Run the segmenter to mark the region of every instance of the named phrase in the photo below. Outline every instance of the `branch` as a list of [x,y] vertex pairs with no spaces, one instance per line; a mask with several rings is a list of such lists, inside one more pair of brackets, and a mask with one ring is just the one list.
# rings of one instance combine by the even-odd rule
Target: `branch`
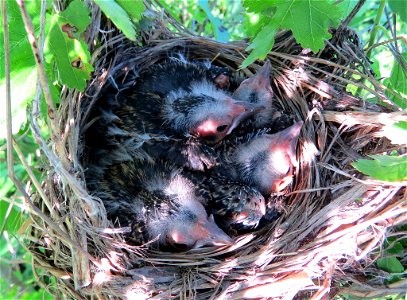
[[360,0],[356,5],[351,12],[344,21],[343,21],[341,25],[335,33],[332,39],[332,43],[335,44],[335,42],[339,39],[342,34],[343,31],[348,25],[353,18],[365,3],[367,1],[365,0]]

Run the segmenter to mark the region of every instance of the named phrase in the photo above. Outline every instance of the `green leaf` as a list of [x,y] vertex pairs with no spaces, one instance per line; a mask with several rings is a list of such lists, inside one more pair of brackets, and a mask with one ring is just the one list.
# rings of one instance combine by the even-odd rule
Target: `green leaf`
[[122,0],[116,0],[119,5],[125,10],[132,19],[133,21],[137,22],[141,20],[142,15],[146,9],[145,5],[144,5],[143,1],[139,0],[134,1]]
[[253,50],[250,54],[242,63],[241,68],[245,68],[255,61],[257,58],[264,59],[269,52],[272,48],[274,44],[274,37],[276,32],[276,28],[271,23],[262,29],[257,35],[253,41],[246,49],[246,51]]
[[282,0],[276,0],[277,10],[273,20],[279,23],[279,27],[287,29],[291,29],[296,40],[298,42],[305,48],[309,48],[316,53],[325,46],[324,40],[331,38],[331,34],[327,32],[330,26],[335,26],[339,25],[340,11],[338,7],[326,1],[314,0],[305,1],[299,0],[284,1]]
[[18,299],[17,294],[18,296],[18,285],[12,284],[6,280],[2,278],[0,278],[0,299]]
[[6,219],[5,228],[5,230],[9,231],[13,233],[16,233],[21,226],[23,222],[22,216],[21,212],[17,210],[13,207],[9,208],[10,204],[6,201],[0,200],[0,225],[1,227]]
[[[9,28],[10,59],[12,77],[16,73],[27,68],[35,66],[35,62],[31,48],[19,8],[16,1],[6,1],[7,7],[7,13]],[[33,25],[36,33],[39,32],[41,1],[28,1],[26,4],[28,12],[32,19]],[[4,78],[5,74],[4,55],[4,34],[1,26],[0,33],[0,79]],[[2,21],[2,17],[0,13],[0,18]]]
[[[27,104],[32,98],[35,92],[37,81],[37,74],[35,62],[20,11],[16,1],[6,1],[8,22],[10,55],[11,82],[12,116],[12,123],[13,133],[16,133],[20,127],[26,120],[26,109]],[[41,1],[27,1],[26,6],[29,14],[32,20],[35,33],[39,34],[40,14]],[[3,30],[1,25],[0,30],[0,95],[5,95],[5,91],[4,38]],[[6,125],[5,114],[0,113],[0,138],[6,137]],[[5,107],[5,97],[0,97],[0,107]],[[49,26],[49,20],[47,20],[45,27]],[[0,12],[0,20],[2,16]]]
[[[22,69],[18,69],[12,72],[11,83],[12,114],[12,125],[13,133],[17,133],[22,124],[26,122],[26,108],[29,101],[31,101],[35,93],[37,82],[37,71],[35,65]],[[0,139],[6,137],[6,118],[4,113],[0,113]],[[0,95],[5,95],[5,88],[6,90],[5,80],[0,80]],[[6,104],[6,97],[0,97],[0,106],[4,108]]]
[[381,78],[380,64],[379,60],[374,57],[371,60],[374,62],[371,65],[372,68],[375,74],[376,78]]
[[394,182],[407,180],[407,155],[401,156],[372,155],[373,160],[361,159],[357,161],[352,163],[352,166],[361,172],[376,179],[384,181]]
[[376,263],[379,269],[391,273],[402,273],[404,270],[404,268],[400,262],[396,257],[385,257],[377,260]]
[[244,0],[243,5],[247,10],[248,12],[261,13],[265,14],[265,13],[270,11],[272,9],[271,6],[273,6],[272,1],[256,0]]
[[161,6],[177,21],[181,23],[182,22],[179,15],[176,10],[172,9],[170,5],[167,4],[165,0],[157,0],[160,5]]
[[358,2],[358,0],[344,0],[337,4],[337,6],[340,10],[341,14],[341,17],[344,19],[350,14]]
[[401,20],[405,22],[407,22],[407,1],[403,0],[388,0],[389,5],[392,11],[399,15]]
[[300,0],[270,0],[268,1],[245,1],[244,4],[249,11],[259,13],[265,16],[272,16],[269,20],[267,25],[259,32],[248,49],[255,49],[244,62],[243,67],[248,65],[257,58],[265,57],[274,41],[271,42],[266,35],[266,31],[275,33],[278,29],[286,29],[291,30],[296,40],[303,48],[310,48],[313,52],[317,52],[325,46],[325,39],[331,38],[331,34],[327,30],[332,26],[338,27],[341,15],[341,11],[339,7],[335,5],[330,1],[310,0],[306,1]]
[[136,39],[136,33],[134,25],[131,21],[130,17],[127,13],[119,4],[112,0],[95,0],[95,2],[100,8],[107,17],[112,20],[112,21],[117,27],[119,29],[124,33],[126,37],[133,41],[137,40]]
[[256,36],[256,34],[260,32],[262,28],[269,24],[269,17],[261,16],[260,15],[256,21],[252,21],[248,16],[247,20],[245,22],[244,26],[247,36]]
[[400,97],[396,97],[390,93],[386,93],[388,97],[392,99],[394,103],[403,109],[407,109],[407,67],[406,69],[407,63],[407,52],[404,52],[398,59],[402,61],[395,60],[393,66],[391,73],[390,78],[384,81],[384,84],[390,89],[397,93]]
[[70,4],[66,10],[53,16],[50,30],[47,36],[45,44],[44,53],[45,58],[48,63],[55,61],[58,69],[61,83],[66,85],[70,88],[75,88],[81,91],[85,89],[87,80],[91,78],[89,73],[93,71],[93,67],[89,64],[90,56],[86,43],[77,39],[90,23],[89,10],[87,6],[82,2],[75,0]]
[[385,253],[389,255],[394,255],[398,256],[398,255],[402,256],[405,252],[403,245],[399,242],[395,242],[391,247],[385,250]]
[[392,144],[398,144],[402,145],[406,144],[407,138],[407,122],[405,121],[400,121],[400,122],[389,125],[384,126],[382,130],[382,134],[390,140]]

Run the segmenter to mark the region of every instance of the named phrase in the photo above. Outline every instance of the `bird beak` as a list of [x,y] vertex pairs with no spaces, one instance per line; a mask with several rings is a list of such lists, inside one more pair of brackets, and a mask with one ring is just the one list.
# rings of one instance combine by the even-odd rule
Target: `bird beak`
[[242,101],[238,101],[234,104],[240,106],[239,110],[236,114],[234,110],[234,117],[230,127],[226,134],[227,135],[231,133],[241,122],[253,115],[265,109],[265,106],[254,103],[251,103]]
[[293,165],[297,165],[296,156],[296,149],[301,129],[304,123],[303,121],[300,121],[286,129],[281,132],[283,139],[283,143],[280,144],[285,145],[286,149],[287,152],[291,159]]
[[271,64],[269,60],[267,60],[264,65],[260,68],[256,74],[249,79],[250,80],[252,80],[253,84],[254,84],[260,89],[264,89],[270,87],[270,74]]
[[270,60],[267,60],[260,70],[258,71],[254,77],[258,77],[260,78],[270,85],[270,73],[271,65]]
[[254,92],[259,92],[268,90],[271,91],[270,77],[270,73],[271,65],[269,60],[267,60],[264,65],[260,68],[256,74],[245,80],[242,83],[236,90],[233,95],[239,94],[239,92],[243,89],[249,89],[253,91]]
[[221,230],[215,222],[213,215],[209,215],[211,216],[204,222],[197,224],[198,228],[195,232],[201,236],[194,245],[193,249],[199,248],[205,246],[216,246],[231,245],[233,241],[225,232]]

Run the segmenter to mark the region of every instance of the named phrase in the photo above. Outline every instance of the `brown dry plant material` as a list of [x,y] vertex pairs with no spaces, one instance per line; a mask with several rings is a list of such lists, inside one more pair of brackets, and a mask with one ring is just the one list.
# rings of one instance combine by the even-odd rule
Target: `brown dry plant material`
[[[275,103],[285,111],[305,121],[299,144],[299,161],[292,191],[284,201],[283,214],[277,221],[255,232],[240,236],[232,247],[198,249],[183,253],[166,253],[128,245],[121,235],[126,229],[116,229],[107,218],[102,201],[88,194],[82,169],[83,149],[82,133],[88,126],[90,109],[97,104],[98,95],[109,78],[117,78],[135,70],[139,71],[177,52],[184,52],[189,59],[208,59],[217,65],[236,70],[247,55],[244,50],[247,46],[246,41],[225,44],[194,35],[165,15],[156,15],[157,19],[148,30],[142,32],[139,41],[143,46],[132,45],[107,22],[101,20],[101,13],[93,6],[93,25],[87,32],[95,73],[84,94],[64,88],[61,97],[61,102],[54,119],[62,133],[58,140],[58,149],[43,138],[38,128],[39,95],[33,105],[31,116],[32,129],[40,145],[44,159],[47,163],[47,175],[42,187],[35,183],[40,192],[35,195],[30,212],[31,218],[24,226],[29,250],[33,255],[35,268],[45,270],[37,278],[52,294],[77,299],[143,299],[147,298],[160,299],[174,298],[187,299],[246,299],[267,296],[277,298],[292,299],[298,292],[313,294],[314,299],[321,299],[340,291],[339,283],[344,284],[343,292],[360,296],[375,296],[403,292],[403,283],[386,286],[369,280],[364,272],[372,267],[379,254],[373,252],[395,226],[407,221],[406,184],[393,184],[367,179],[351,167],[350,162],[370,154],[385,153],[396,148],[388,140],[380,135],[380,130],[394,119],[407,121],[407,113],[365,102],[346,93],[346,85],[352,84],[373,94],[386,103],[385,88],[372,76],[368,62],[353,31],[341,27],[341,34],[328,42],[326,48],[316,56],[300,47],[288,31],[277,34],[275,46],[268,56],[272,65],[272,84],[275,95]],[[241,72],[250,77],[261,65],[259,61]],[[47,287],[45,276],[54,276],[58,283]],[[177,33],[168,30],[164,24],[170,24],[177,29]],[[102,43],[96,48],[92,41],[98,37]],[[355,78],[366,78],[365,84]]]

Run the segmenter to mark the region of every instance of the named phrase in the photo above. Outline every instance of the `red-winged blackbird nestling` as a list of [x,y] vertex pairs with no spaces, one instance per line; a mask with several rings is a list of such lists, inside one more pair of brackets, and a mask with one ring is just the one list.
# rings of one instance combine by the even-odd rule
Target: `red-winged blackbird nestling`
[[[269,60],[267,60],[264,65],[260,68],[256,74],[249,78],[241,81],[233,93],[233,97],[239,100],[257,104],[263,108],[243,123],[238,130],[234,132],[233,136],[241,136],[242,134],[253,131],[257,129],[262,129],[267,128],[269,133],[275,133],[285,129],[294,123],[294,118],[278,109],[276,104],[274,106],[273,97],[274,94],[270,82],[270,71],[271,65]],[[230,139],[234,139],[234,137],[230,137]],[[234,85],[238,84],[236,81]]]
[[105,169],[103,179],[95,185],[94,194],[103,200],[109,217],[113,221],[118,221],[121,226],[129,226],[133,229],[129,238],[139,244],[152,241],[151,246],[163,249],[187,250],[204,246],[223,245],[231,244],[232,240],[216,224],[212,216],[208,217],[203,204],[203,200],[199,195],[194,184],[182,175],[180,169],[168,163],[144,163],[135,160],[113,165]]
[[231,150],[222,152],[223,160],[221,166],[217,167],[213,172],[222,176],[225,174],[254,188],[261,192],[265,197],[274,192],[281,191],[292,182],[293,169],[296,164],[296,148],[299,135],[303,122],[301,121],[284,130],[274,134],[265,134],[261,131],[256,134],[250,134],[245,137],[239,139]]
[[92,127],[99,139],[97,148],[100,153],[104,152],[109,156],[101,158],[108,162],[111,150],[117,148],[121,149],[123,159],[130,154],[135,157],[156,159],[161,158],[168,159],[177,155],[179,164],[195,170],[202,170],[213,167],[217,162],[216,157],[210,145],[218,142],[231,132],[242,121],[259,110],[258,104],[234,100],[227,92],[219,89],[207,77],[213,76],[205,67],[182,60],[172,59],[165,63],[154,65],[140,74],[133,86],[128,84],[124,89],[111,87],[103,93],[105,102],[100,105],[101,113]]
[[257,104],[258,106],[262,106],[264,108],[257,113],[251,118],[253,123],[253,127],[258,128],[264,128],[270,124],[273,116],[272,106],[273,92],[270,83],[270,69],[271,65],[269,60],[267,60],[261,69],[260,68],[256,74],[247,79],[243,80],[237,88],[233,93],[233,97],[239,100]]
[[248,231],[257,227],[261,219],[266,214],[266,206],[264,197],[259,191],[241,182],[235,181],[224,174],[204,174],[200,172],[190,172],[186,171],[185,174],[192,182],[199,187],[199,191],[204,198],[208,199],[207,204],[207,211],[211,214],[213,214],[218,225],[229,232],[232,229],[239,232]]

